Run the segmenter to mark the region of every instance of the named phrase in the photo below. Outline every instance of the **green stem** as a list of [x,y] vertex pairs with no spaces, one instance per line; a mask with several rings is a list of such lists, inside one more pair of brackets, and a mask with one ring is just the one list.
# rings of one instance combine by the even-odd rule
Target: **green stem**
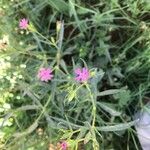
[[53,43],[48,39],[39,32],[37,31],[35,32],[39,35],[49,43],[50,43],[50,45],[54,46],[57,50],[58,48],[58,46],[54,43]]
[[93,129],[95,127],[96,117],[96,106],[94,98],[92,93],[90,89],[88,84],[86,82],[85,84],[87,89],[88,89],[92,102],[93,108],[92,112],[93,116],[92,127]]
[[44,113],[45,113],[46,109],[46,108],[48,105],[51,99],[51,95],[48,100],[42,109],[42,111],[39,116],[36,120],[37,121],[39,121]]

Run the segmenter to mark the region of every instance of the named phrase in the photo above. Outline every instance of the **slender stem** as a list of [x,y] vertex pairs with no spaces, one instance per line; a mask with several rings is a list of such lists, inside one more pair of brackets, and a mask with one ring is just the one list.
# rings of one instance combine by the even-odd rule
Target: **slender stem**
[[62,44],[64,36],[64,21],[60,21],[60,29],[57,30],[60,30],[56,32],[58,32],[58,39],[57,52],[56,56],[57,66],[59,67],[60,62],[61,58],[61,54]]
[[42,109],[42,111],[39,116],[36,120],[37,121],[39,121],[44,113],[45,113],[46,108],[48,105],[51,99],[51,95],[48,100]]
[[50,45],[54,46],[57,50],[58,48],[58,46],[54,43],[53,43],[43,35],[39,32],[37,31],[35,32],[39,35],[49,43],[50,43]]
[[94,128],[95,127],[96,117],[96,106],[94,98],[92,93],[90,89],[88,84],[86,82],[85,84],[87,89],[88,89],[92,102],[93,108],[92,112],[93,116],[92,127]]

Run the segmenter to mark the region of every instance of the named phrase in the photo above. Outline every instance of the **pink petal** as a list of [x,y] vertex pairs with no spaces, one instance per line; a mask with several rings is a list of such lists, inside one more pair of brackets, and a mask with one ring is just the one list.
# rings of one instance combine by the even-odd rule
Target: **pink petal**
[[40,68],[40,69],[37,76],[41,81],[43,81],[47,82],[52,79],[53,75],[52,74],[52,70],[49,68]]
[[65,141],[61,143],[61,150],[66,150],[67,148],[67,141],[66,143]]
[[79,68],[78,67],[75,71],[76,74],[80,74],[81,73],[81,69]]

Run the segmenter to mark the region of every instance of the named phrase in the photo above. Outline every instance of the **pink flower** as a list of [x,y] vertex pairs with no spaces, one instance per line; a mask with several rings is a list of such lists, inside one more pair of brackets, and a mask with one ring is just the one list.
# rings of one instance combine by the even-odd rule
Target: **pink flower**
[[27,29],[28,25],[28,19],[24,18],[20,20],[19,25],[20,29]]
[[41,68],[38,73],[38,75],[37,75],[40,80],[43,81],[47,82],[52,79],[53,75],[52,74],[52,70],[49,68]]
[[75,71],[76,76],[75,79],[76,81],[83,82],[87,81],[90,77],[90,73],[88,69],[86,68],[81,68],[83,69],[77,68]]
[[67,150],[67,142],[65,141],[64,140],[61,144],[61,150]]

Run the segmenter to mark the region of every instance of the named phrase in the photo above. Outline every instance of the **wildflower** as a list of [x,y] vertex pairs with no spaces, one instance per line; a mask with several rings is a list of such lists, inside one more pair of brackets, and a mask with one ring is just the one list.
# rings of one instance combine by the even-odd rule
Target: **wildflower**
[[53,76],[52,74],[52,70],[49,68],[41,68],[38,73],[38,78],[42,81],[48,82],[48,80],[51,80]]
[[24,44],[21,40],[19,43],[19,45],[23,45]]
[[86,68],[81,68],[83,69],[77,68],[75,71],[76,76],[75,79],[77,81],[81,82],[85,82],[89,79],[90,75],[90,73],[88,69]]
[[21,68],[26,68],[26,65],[25,64],[21,64],[20,67]]
[[7,35],[3,35],[3,37],[4,38],[0,39],[0,50],[5,51],[7,47],[9,44],[9,36]]
[[28,25],[28,19],[24,18],[20,20],[19,25],[20,29],[27,29]]
[[4,103],[3,108],[7,110],[11,108],[10,104],[6,103]]
[[19,100],[22,98],[20,96],[16,96],[16,99]]
[[11,59],[10,55],[9,57],[8,55],[5,59],[8,61],[12,60]]
[[61,150],[67,150],[67,142],[65,141],[64,140],[61,144]]
[[37,134],[40,136],[43,135],[43,129],[42,128],[38,128],[37,130]]
[[18,75],[19,80],[20,79],[23,79],[23,76],[22,75]]

